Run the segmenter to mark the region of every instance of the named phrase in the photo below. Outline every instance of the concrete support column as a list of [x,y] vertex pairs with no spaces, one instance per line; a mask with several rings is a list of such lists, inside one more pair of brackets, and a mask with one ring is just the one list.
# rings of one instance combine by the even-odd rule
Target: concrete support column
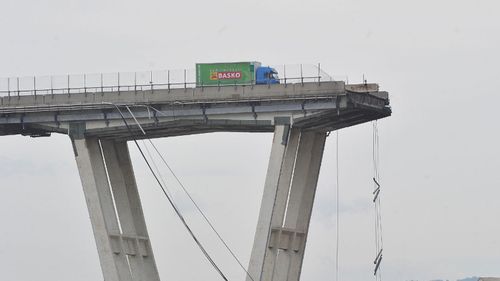
[[151,248],[142,210],[127,146],[125,142],[116,143],[112,141],[100,141],[95,138],[84,138],[76,139],[72,138],[76,160],[80,175],[92,225],[104,279],[106,281],[160,281]]
[[[264,191],[249,269],[250,273],[255,281],[295,281],[299,279],[300,273],[316,186],[320,168],[326,135],[325,133],[310,132],[302,133],[297,129],[288,129],[286,127],[276,126],[271,154]],[[252,281],[248,277],[246,281]],[[286,143],[281,141],[287,139]],[[289,137],[284,136],[289,133]]]
[[[275,126],[275,130],[272,147],[266,178],[261,205],[249,267],[249,272],[255,281],[264,280],[262,277],[264,269],[264,260],[272,258],[273,253],[268,251],[268,242],[272,225],[281,224],[279,220],[279,216],[273,216],[276,209],[284,210],[286,206],[286,200],[289,182],[292,174],[295,151],[297,147],[299,132],[295,130],[290,130],[289,125]],[[248,276],[246,281],[252,281]]]
[[115,253],[114,245],[112,237],[120,234],[119,224],[118,223],[104,163],[98,139],[92,138],[90,139],[79,139],[73,140],[76,160],[82,183],[85,197],[95,238],[104,279],[106,281],[132,281],[127,260],[125,255],[119,253]]
[[274,229],[271,236],[271,241],[277,241],[274,245],[280,249],[276,260],[273,281],[298,281],[300,277],[312,210],[322,158],[326,136],[325,133],[308,132],[302,133],[299,148],[297,154],[292,184],[290,190],[289,199],[285,216],[285,221],[283,227]]
[[142,208],[127,144],[126,142],[118,142],[107,140],[101,142],[102,149],[106,163],[108,174],[121,228],[121,236],[116,238],[121,244],[121,251],[128,255],[131,274],[134,281],[159,281],[159,275],[156,266],[147,230]]

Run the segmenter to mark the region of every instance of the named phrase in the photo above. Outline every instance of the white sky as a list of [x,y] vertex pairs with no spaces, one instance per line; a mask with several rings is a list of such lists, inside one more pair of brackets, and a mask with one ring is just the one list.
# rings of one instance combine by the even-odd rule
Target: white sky
[[[405,280],[456,279],[474,275],[500,276],[500,207],[498,203],[500,182],[500,138],[497,109],[500,99],[497,83],[500,78],[500,26],[498,1],[388,1],[283,0],[267,1],[122,1],[94,0],[24,1],[2,0],[0,12],[0,77],[54,74],[192,68],[196,62],[258,60],[271,65],[320,62],[331,75],[348,75],[351,82],[360,82],[363,75],[390,92],[394,116],[380,121],[381,161],[384,239],[383,280]],[[0,270],[3,280],[31,281],[66,280],[82,281],[102,279],[89,219],[69,139],[65,136],[55,135],[50,138],[33,139],[19,136],[0,138]],[[270,149],[271,134],[212,134],[155,140],[190,190],[246,264],[249,258]],[[341,239],[340,280],[371,280],[374,254],[373,213],[371,201],[371,124],[366,124],[340,131]],[[202,258],[150,178],[135,149],[131,148],[146,217],[162,280],[217,280],[217,276]],[[333,280],[335,233],[335,161],[333,134],[327,142],[305,259],[302,280]],[[186,210],[231,280],[243,280],[244,275],[190,212]]]

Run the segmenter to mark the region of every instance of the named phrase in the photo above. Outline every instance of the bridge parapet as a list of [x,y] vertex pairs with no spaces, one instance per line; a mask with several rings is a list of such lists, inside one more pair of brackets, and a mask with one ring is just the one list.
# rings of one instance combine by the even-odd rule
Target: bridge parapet
[[[0,97],[5,96],[9,97],[51,94],[51,95],[66,94],[95,93],[101,93],[135,91],[183,89],[191,88],[197,86],[195,69],[178,69],[176,70],[165,70],[129,72],[77,74],[42,76],[0,78]],[[287,84],[312,82],[341,81],[348,78],[344,76],[333,77],[322,70],[320,64],[315,65],[309,64],[296,64],[294,65],[288,65],[270,66],[277,70],[281,75],[279,80],[281,84]],[[248,84],[255,84],[255,81]],[[236,80],[235,83],[239,84]]]
[[103,92],[93,93],[51,95],[53,94],[6,97],[0,97],[1,110],[14,107],[27,107],[67,105],[75,105],[105,103],[130,104],[181,103],[213,102],[217,101],[222,102],[229,102],[247,100],[276,99],[282,99],[311,96],[330,96],[345,93],[345,83],[341,81],[339,82],[324,82],[316,83],[312,82],[306,83],[263,85],[242,85],[218,87],[204,87],[180,89],[170,89],[115,92],[107,93]]

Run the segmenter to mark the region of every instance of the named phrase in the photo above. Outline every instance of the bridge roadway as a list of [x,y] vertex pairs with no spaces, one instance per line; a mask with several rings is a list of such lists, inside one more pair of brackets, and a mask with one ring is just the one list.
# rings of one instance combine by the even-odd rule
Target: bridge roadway
[[[246,281],[299,281],[316,187],[327,133],[334,130],[386,117],[391,114],[387,92],[378,91],[378,85],[346,85],[342,82],[315,82],[283,85],[238,86],[115,92],[0,97],[0,135],[48,136],[52,133],[68,134],[72,142],[92,225],[104,280],[109,281],[156,281],[160,280],[146,226],[128,149],[127,141],[136,138],[152,138],[215,132],[274,132],[274,136],[255,236],[248,271],[252,277]],[[130,125],[128,130],[123,118]]]
[[[275,117],[280,122],[289,118],[295,127],[309,129],[329,131],[389,116],[391,112],[389,106],[386,92],[357,93],[346,91],[344,82],[315,82],[300,84],[212,87],[182,89],[70,94],[15,96],[0,98],[0,135],[20,134],[35,136],[44,136],[53,132],[67,134],[70,127],[80,128],[85,125],[85,135],[106,138],[130,139],[132,137],[127,130],[115,105],[128,105],[131,112],[142,125],[147,137],[161,137],[223,131],[248,132],[274,132]],[[129,111],[124,107],[120,107],[126,117],[131,123],[135,123]],[[142,131],[136,126],[132,126],[137,138],[143,137]],[[368,84],[365,90],[376,89]]]

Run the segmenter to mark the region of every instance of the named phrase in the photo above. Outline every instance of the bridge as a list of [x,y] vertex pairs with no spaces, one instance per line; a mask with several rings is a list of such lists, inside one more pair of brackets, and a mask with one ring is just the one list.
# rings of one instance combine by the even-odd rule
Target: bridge
[[102,88],[75,93],[70,90],[61,93],[33,91],[27,94],[14,91],[0,97],[0,135],[13,135],[18,134],[35,137],[49,136],[53,133],[66,134],[72,142],[92,225],[104,279],[108,281],[158,281],[159,277],[146,226],[126,141],[134,140],[216,132],[268,132],[274,135],[263,195],[248,272],[248,281],[299,281],[306,244],[310,219],[326,136],[331,131],[391,116],[388,93],[379,90],[377,84],[363,84],[351,85],[341,81],[319,81],[312,82],[301,81],[271,85],[239,85],[219,87],[160,87],[124,87],[106,91]]

